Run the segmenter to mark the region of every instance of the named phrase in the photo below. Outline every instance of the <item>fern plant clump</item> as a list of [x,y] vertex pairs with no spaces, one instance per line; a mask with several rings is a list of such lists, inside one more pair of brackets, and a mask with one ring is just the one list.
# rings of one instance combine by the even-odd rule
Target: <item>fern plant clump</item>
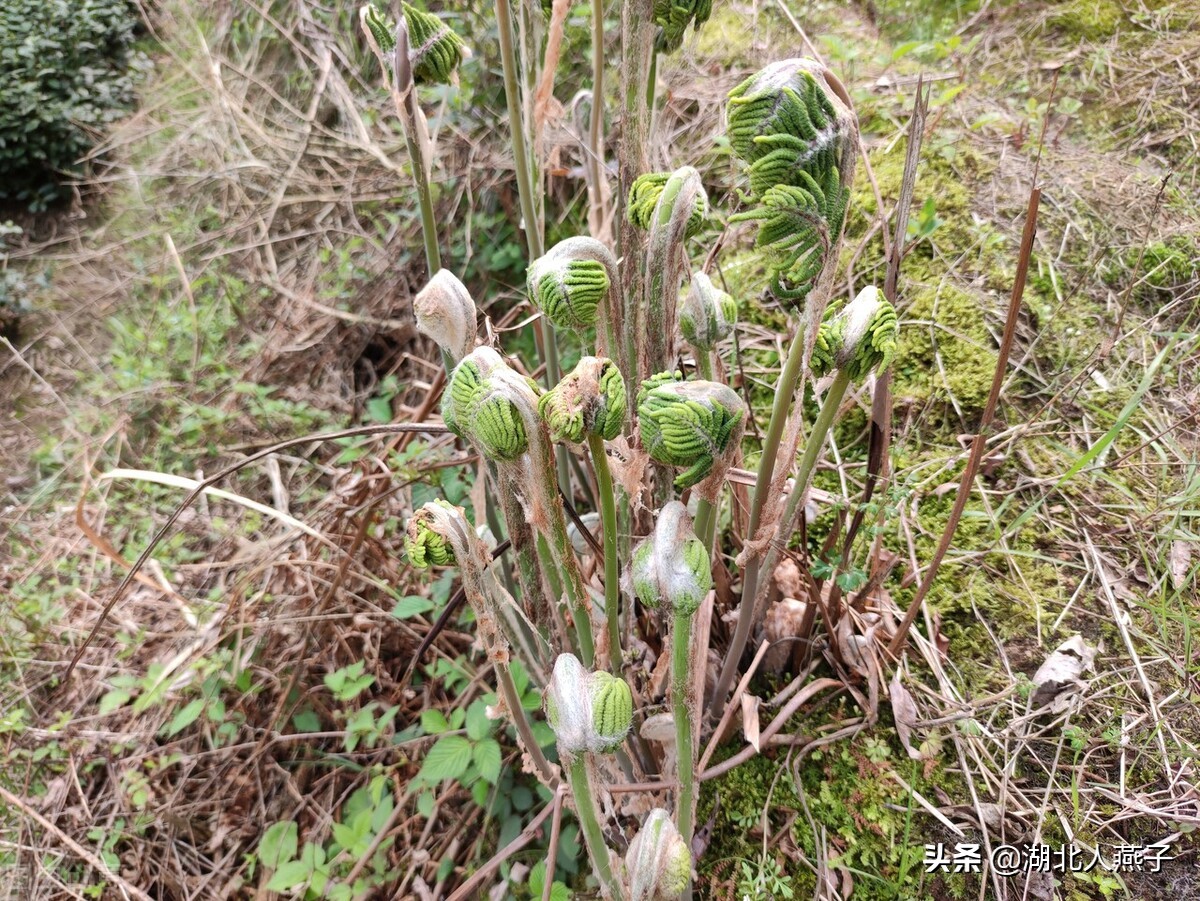
[[[713,569],[729,560],[737,517],[727,489],[730,471],[745,462],[746,432],[757,414],[731,383],[726,355],[738,329],[738,299],[717,287],[711,267],[717,251],[693,259],[711,214],[702,176],[692,167],[638,174],[619,201],[632,241],[619,258],[596,236],[572,236],[529,261],[526,287],[529,304],[541,318],[545,390],[531,376],[537,372],[491,345],[479,346],[470,294],[452,274],[438,271],[414,302],[419,328],[440,346],[448,375],[441,410],[446,427],[480,457],[483,508],[473,511],[515,558],[500,581],[487,546],[472,534],[460,510],[426,504],[409,525],[408,555],[414,566],[458,566],[503,690],[510,648],[543,688],[544,716],[555,737],[556,758],[531,747],[525,710],[507,709],[533,771],[549,790],[567,791],[581,829],[596,888],[605,899],[663,899],[690,896],[703,738],[712,742],[747,640],[760,625],[761,579],[793,538],[792,524],[846,392],[887,367],[895,354],[897,322],[892,305],[872,287],[844,306],[830,300],[858,145],[855,116],[833,73],[810,59],[773,63],[731,91],[727,116],[729,142],[745,163],[748,209],[728,221],[758,226],[756,241],[775,301],[804,314],[792,322],[792,348],[781,369],[758,466],[743,554],[735,562],[743,600],[726,612],[737,625],[732,634],[718,626],[717,595]],[[654,41],[642,43],[645,63],[678,47],[688,26],[701,26],[711,13],[709,3],[674,0],[653,4]],[[541,199],[531,195],[533,134],[510,120],[521,204],[531,250],[542,247]],[[655,698],[647,675],[657,654],[668,660],[663,702],[671,738],[658,753],[641,736]],[[832,380],[797,465],[802,406],[792,404],[803,374]],[[514,26],[507,1],[497,2],[510,110],[520,109],[521,82],[504,30]],[[625,815],[613,801],[618,781],[645,784],[654,809],[647,815]],[[584,352],[565,377],[556,370],[558,331],[571,333]],[[410,39],[444,32],[405,9]],[[363,15],[369,41],[389,47],[374,11]],[[642,98],[628,94],[626,116],[653,102],[653,78]],[[725,648],[725,666],[705,680],[710,654]],[[600,536],[585,536],[589,504]]]

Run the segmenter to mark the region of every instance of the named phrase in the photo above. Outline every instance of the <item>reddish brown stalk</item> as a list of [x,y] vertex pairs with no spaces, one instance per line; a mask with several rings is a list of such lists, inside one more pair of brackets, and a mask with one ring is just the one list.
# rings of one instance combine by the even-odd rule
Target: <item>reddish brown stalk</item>
[[1041,189],[1035,186],[1030,192],[1017,269],[992,384],[979,429],[972,444],[970,455],[962,476],[954,505],[933,558],[919,587],[913,598],[899,627],[888,648],[890,654],[897,657],[905,644],[908,633],[931,587],[943,560],[949,548],[971,492],[972,485],[981,463],[988,430],[993,420],[1006,374],[1008,361],[1012,350],[1024,290],[1031,258],[1041,194]]

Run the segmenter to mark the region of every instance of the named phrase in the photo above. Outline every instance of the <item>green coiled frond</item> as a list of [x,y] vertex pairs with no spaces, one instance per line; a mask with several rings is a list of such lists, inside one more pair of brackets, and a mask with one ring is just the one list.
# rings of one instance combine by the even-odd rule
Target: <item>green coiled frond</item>
[[547,720],[556,737],[560,754],[568,758],[583,752],[604,753],[614,751],[624,740],[632,725],[633,705],[631,689],[625,681],[604,671],[588,672],[574,654],[560,654],[555,662],[550,681],[546,689],[544,703]]
[[775,62],[743,81],[730,92],[726,116],[728,137],[735,152],[748,163],[752,164],[778,150],[791,150],[797,164],[810,171],[822,165],[839,165],[840,143],[846,136],[839,133],[837,108],[817,79],[821,67],[807,60],[793,59]]
[[652,459],[665,465],[685,469],[673,482],[680,490],[693,486],[709,475],[718,459],[726,454],[740,436],[746,417],[746,407],[740,396],[726,385],[700,380],[685,383],[677,373],[663,372],[644,381],[638,395],[638,418],[642,443]]
[[758,207],[732,217],[730,221],[756,221],[760,224],[755,246],[765,252],[772,275],[772,289],[782,299],[801,302],[811,290],[827,259],[832,236],[839,234],[849,196],[848,189],[841,184],[836,169],[825,175],[825,181],[820,183],[807,173],[800,173],[801,185],[779,185],[766,191]]
[[857,133],[854,117],[841,98],[845,93],[830,72],[823,65],[807,59],[793,59],[772,63],[731,90],[727,110],[727,133],[735,152],[748,163],[749,199],[757,206],[734,217],[731,221],[757,221],[761,226],[756,245],[767,253],[773,291],[780,299],[798,305],[805,301],[826,266],[832,263],[842,231],[849,197]]
[[[649,230],[653,222],[654,211],[666,185],[674,173],[660,172],[643,174],[636,179],[631,187],[627,207],[628,220],[640,229]],[[684,235],[689,238],[695,236],[704,228],[708,214],[708,203],[706,194],[702,191],[697,193]]]
[[529,447],[526,431],[520,412],[510,399],[493,389],[474,360],[468,358],[455,367],[442,401],[442,415],[446,425],[456,435],[477,444],[484,454],[490,458],[503,461],[516,459]]
[[527,271],[528,292],[531,300],[553,325],[559,328],[579,328],[594,325],[597,319],[597,308],[607,295],[610,284],[608,273],[604,265],[594,259],[574,259],[551,252],[533,263]]
[[620,435],[626,409],[626,399],[624,379],[618,367],[610,359],[588,356],[582,358],[573,370],[538,400],[538,413],[546,423],[553,440],[581,443],[590,435],[595,435],[610,441]]
[[713,584],[709,556],[703,542],[696,536],[686,509],[679,501],[670,501],[660,512],[653,532],[639,543],[632,554],[631,581],[635,593],[642,603],[653,609],[665,607],[675,614],[689,616],[696,611]]
[[601,670],[591,674],[590,685],[592,708],[592,728],[601,752],[609,753],[616,750],[624,740],[632,725],[633,713],[633,703],[631,689],[623,679]]
[[675,901],[684,890],[692,876],[692,857],[686,843],[666,810],[657,807],[648,814],[641,828],[630,843],[625,858],[626,870],[629,882],[629,901]]
[[396,43],[395,36],[395,24],[386,13],[384,13],[372,3],[367,3],[360,10],[360,19],[363,27],[371,36],[381,52],[388,53],[393,51]]
[[836,369],[844,370],[854,382],[860,381],[873,371],[881,370],[889,365],[895,354],[898,335],[898,321],[894,308],[876,287],[868,286],[849,304],[842,309],[826,316],[821,325],[812,357],[812,368],[815,375],[822,376]]
[[680,306],[679,317],[680,330],[689,344],[699,349],[710,350],[720,341],[728,337],[737,322],[737,302],[732,296],[714,286],[710,278],[701,271],[693,274],[690,288],[687,297]]
[[[454,550],[447,535],[442,532],[440,519],[433,510],[423,507],[415,512],[409,521],[405,541],[405,552],[411,564],[418,569],[424,569],[430,566],[451,566],[456,562]],[[446,501],[433,501],[449,509],[453,509]]]
[[656,51],[670,53],[678,49],[682,43],[689,23],[697,30],[711,16],[712,0],[654,0],[653,9],[654,20],[659,29],[656,39]]
[[409,55],[414,81],[418,83],[449,83],[464,56],[465,44],[459,36],[435,15],[416,8],[404,2],[402,7],[408,29]]

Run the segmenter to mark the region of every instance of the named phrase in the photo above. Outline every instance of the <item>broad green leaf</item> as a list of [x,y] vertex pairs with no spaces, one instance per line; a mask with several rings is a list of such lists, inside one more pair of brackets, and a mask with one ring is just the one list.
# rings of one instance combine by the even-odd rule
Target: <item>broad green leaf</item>
[[98,711],[101,716],[107,715],[127,703],[131,696],[130,692],[120,689],[114,689],[109,691],[101,698]]
[[428,781],[437,782],[447,779],[459,779],[466,771],[471,761],[472,751],[471,743],[464,736],[450,735],[439,739],[428,752],[419,774],[420,778]]
[[293,728],[298,732],[305,733],[321,731],[321,722],[317,713],[311,708],[306,708],[293,716],[292,721]]
[[466,716],[466,729],[468,737],[474,741],[479,741],[491,733],[493,722],[487,717],[486,706],[482,700],[475,700],[468,709]]
[[473,757],[482,778],[493,785],[499,781],[502,764],[502,754],[500,746],[496,740],[491,738],[485,738],[476,744],[473,751]]
[[196,698],[179,710],[170,722],[166,733],[168,737],[174,736],[197,720],[202,712],[205,704],[204,698]]
[[434,798],[431,792],[426,791],[421,793],[418,797],[417,802],[417,809],[420,814],[427,819],[432,815],[434,808]]
[[429,599],[418,596],[407,596],[399,599],[392,609],[392,616],[399,619],[406,619],[429,612],[435,608],[435,604]]
[[445,732],[450,731],[450,727],[444,715],[438,710],[431,709],[422,711],[420,718],[421,726],[427,734],[439,734]]
[[313,869],[310,863],[300,860],[292,860],[285,863],[276,870],[266,887],[268,891],[282,892],[307,883],[313,875]]
[[294,821],[282,821],[274,824],[265,831],[259,843],[258,856],[263,865],[271,869],[277,869],[285,862],[295,858],[298,844],[298,827]]

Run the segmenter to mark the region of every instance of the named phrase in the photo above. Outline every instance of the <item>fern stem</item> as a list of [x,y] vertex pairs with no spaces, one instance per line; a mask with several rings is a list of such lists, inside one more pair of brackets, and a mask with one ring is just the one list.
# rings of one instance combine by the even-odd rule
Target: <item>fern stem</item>
[[[789,348],[776,390],[767,433],[764,439],[751,505],[747,534],[754,541],[760,526],[762,513],[774,475],[780,443],[791,406],[802,372],[805,342],[805,328],[798,327]],[[756,593],[761,557],[755,556],[749,563],[743,575],[743,588],[735,630],[715,691],[711,713],[714,720],[719,720],[724,710],[725,701],[737,671],[737,667],[748,640],[754,617],[753,602]]]
[[690,848],[695,822],[695,755],[692,719],[694,713],[691,694],[692,668],[691,652],[692,614],[676,614],[673,621],[672,652],[672,712],[676,733],[676,751],[679,785],[676,813],[676,825],[686,846]]
[[622,664],[622,657],[619,618],[619,559],[617,547],[617,526],[614,488],[602,437],[594,433],[588,433],[588,443],[596,474],[603,529],[605,606],[608,627],[609,641],[610,671],[618,673]]
[[[600,882],[602,895],[609,899],[623,899],[624,893],[612,870],[610,855],[599,820],[598,811],[591,789],[586,762],[586,754],[581,753],[574,756],[568,765],[570,782],[577,815],[589,854]],[[553,874],[547,873],[546,878],[551,881]]]
[[521,744],[536,768],[544,784],[553,790],[558,782],[553,768],[544,755],[537,741],[515,685],[508,662],[497,662],[496,666],[498,687],[513,720]]

